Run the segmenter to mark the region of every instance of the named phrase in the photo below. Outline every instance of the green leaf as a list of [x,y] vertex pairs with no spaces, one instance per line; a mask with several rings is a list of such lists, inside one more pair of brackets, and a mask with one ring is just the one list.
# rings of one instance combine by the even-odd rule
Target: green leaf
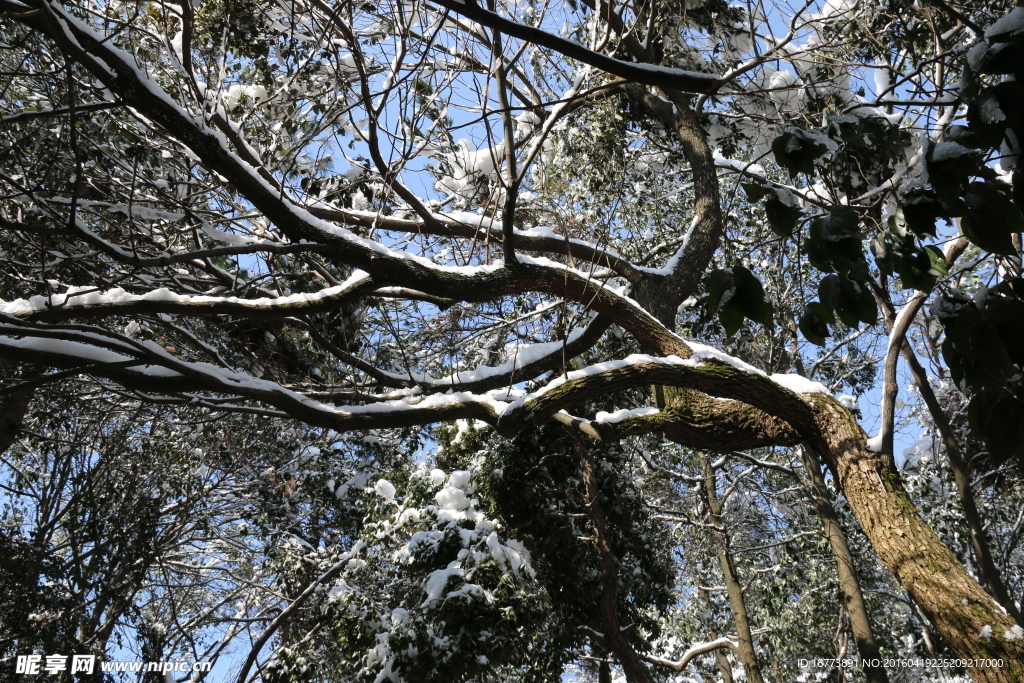
[[974,353],[971,341],[971,331],[981,318],[981,314],[975,306],[971,304],[962,308],[952,320],[951,324],[946,322],[946,334],[951,340],[957,352],[965,357],[973,359]]
[[876,264],[880,272],[884,275],[891,275],[894,271],[894,255],[890,246],[881,235],[871,241],[871,246],[875,259]]
[[828,215],[823,220],[823,226],[824,232],[822,237],[831,241],[839,241],[851,235],[856,235],[860,217],[852,207],[841,205],[835,205],[830,208]]
[[825,346],[826,339],[830,334],[825,315],[823,315],[823,308],[819,302],[813,302],[804,309],[799,321],[799,329],[806,339],[812,343],[819,346]]
[[1002,343],[997,327],[990,318],[986,316],[980,318],[970,331],[970,343],[974,356],[993,379],[1000,380],[1012,373],[1012,367],[1006,349]]
[[1000,397],[992,406],[984,425],[983,438],[990,451],[1000,461],[1009,459],[1016,456],[1020,452],[1024,438],[1024,404],[1014,395]]
[[1024,302],[1017,298],[999,297],[989,297],[984,308],[984,315],[995,324],[1001,341],[1012,363],[1018,366],[1024,365]]
[[831,274],[822,279],[818,287],[818,294],[820,303],[828,310],[834,310],[839,303],[841,292],[841,279],[839,275],[835,274]]
[[843,279],[841,283],[842,287],[842,297],[847,308],[851,311],[854,323],[847,326],[856,327],[857,321],[869,324],[876,322],[878,314],[876,301],[869,288],[865,283],[852,279]]
[[836,272],[842,275],[854,273],[864,280],[868,275],[866,262],[864,258],[862,237],[858,231],[859,215],[850,207],[838,205],[831,207],[828,214],[811,221],[809,233],[803,244],[811,264],[824,272]]
[[763,308],[765,301],[765,294],[762,284],[747,268],[737,264],[732,269],[737,289],[735,298],[746,316],[758,322],[762,322]]
[[974,395],[971,399],[968,406],[968,423],[975,435],[984,440],[985,428],[988,417],[992,412],[993,405],[998,401],[1001,392],[997,390],[987,390]]
[[930,181],[935,190],[935,197],[953,211],[954,205],[959,206],[959,197],[970,178],[984,174],[984,152],[970,149],[956,142],[940,142],[929,149],[926,160]]
[[947,336],[943,341],[941,346],[943,357],[950,371],[950,375],[955,385],[965,392],[967,387],[966,376],[966,372],[964,368],[964,360],[961,354],[957,351],[954,343],[951,337]]
[[980,149],[986,146],[979,140],[977,136],[969,127],[960,125],[953,125],[946,129],[944,140],[951,142],[955,142],[968,148]]
[[708,292],[708,306],[710,311],[716,311],[727,336],[732,336],[739,328],[745,318],[769,327],[773,324],[773,309],[770,302],[765,301],[765,294],[762,284],[749,270],[740,264],[728,269],[716,270],[709,276],[705,286]]
[[708,311],[717,312],[721,306],[723,297],[727,301],[735,292],[725,297],[726,292],[735,287],[735,279],[731,269],[717,269],[710,274],[705,283],[705,288],[708,294]]
[[965,235],[976,245],[989,252],[1008,256],[1016,253],[1011,240],[1011,232],[1020,232],[1024,222],[1019,209],[993,184],[986,182],[972,182],[964,196],[964,200],[969,210],[960,222]]
[[929,259],[930,267],[928,271],[936,277],[944,276],[948,275],[948,268],[945,256],[941,250],[936,246],[932,245],[928,245],[923,248]]
[[742,325],[744,315],[738,306],[733,305],[731,303],[722,307],[718,314],[719,320],[723,326],[725,335],[730,337],[734,335]]
[[931,257],[927,251],[919,246],[911,237],[898,247],[895,252],[894,265],[896,271],[900,276],[902,287],[928,292],[934,287],[937,276],[931,273]]
[[901,206],[901,212],[906,224],[914,234],[920,236],[927,235],[936,236],[935,221],[941,218],[947,219],[956,216],[962,215],[965,208],[961,202],[957,201],[940,202],[934,190],[919,190],[905,194]]
[[967,113],[967,118],[971,131],[979,142],[985,147],[999,147],[1006,132],[1007,124],[1007,117],[1001,108],[997,89],[993,87],[988,87],[983,89],[975,100],[970,103]]
[[848,303],[844,298],[836,308],[836,314],[840,321],[847,327],[852,329],[856,329],[859,321],[859,318],[855,309],[848,305]]
[[813,176],[814,170],[814,161],[826,153],[829,149],[829,139],[822,131],[807,131],[794,127],[786,129],[783,133],[773,141],[772,150],[778,163],[788,169],[791,175],[802,173]]
[[787,238],[792,237],[794,229],[799,222],[803,214],[799,208],[787,204],[776,195],[768,199],[765,203],[765,210],[769,224],[773,231],[781,237]]
[[773,190],[771,188],[755,183],[741,183],[741,186],[744,190],[749,201],[752,202],[759,202],[764,197],[769,194],[773,194]]

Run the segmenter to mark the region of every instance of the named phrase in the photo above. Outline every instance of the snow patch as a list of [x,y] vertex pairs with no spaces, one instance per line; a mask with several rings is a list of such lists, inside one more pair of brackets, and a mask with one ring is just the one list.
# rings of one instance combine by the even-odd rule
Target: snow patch
[[851,411],[859,408],[859,402],[857,398],[851,395],[843,394],[837,399],[844,408]]
[[385,479],[381,479],[374,485],[374,491],[388,503],[393,502],[396,492],[395,486]]
[[466,509],[470,506],[470,502],[464,490],[448,485],[435,494],[435,499],[439,507],[444,510],[448,510],[461,511]]
[[440,601],[442,596],[449,581],[453,577],[461,577],[464,573],[458,562],[456,561],[451,563],[444,569],[436,570],[431,573],[424,584],[424,590],[427,596],[420,607],[431,607]]
[[449,483],[451,486],[459,489],[468,490],[469,488],[470,479],[471,475],[469,471],[461,470],[461,471],[453,471],[449,478]]
[[620,422],[631,417],[651,415],[659,413],[659,409],[655,407],[644,407],[632,409],[622,409],[612,412],[599,411],[596,415],[594,421],[600,423],[615,423]]
[[446,478],[446,475],[444,471],[439,469],[432,469],[429,474],[429,480],[431,485],[435,487],[440,486],[443,484]]
[[832,393],[822,384],[808,379],[799,375],[793,374],[773,374],[769,378],[782,387],[799,394],[806,394],[817,393],[829,395]]
[[1002,17],[985,30],[985,38],[993,38],[1019,32],[1024,30],[1024,7],[1018,6]]

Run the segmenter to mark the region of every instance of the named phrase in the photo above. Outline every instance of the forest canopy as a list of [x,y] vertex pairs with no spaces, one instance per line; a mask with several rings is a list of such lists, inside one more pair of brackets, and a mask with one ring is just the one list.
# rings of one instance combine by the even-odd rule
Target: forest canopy
[[720,0],[108,1],[0,0],[0,671],[13,677],[17,655],[92,655],[101,660],[213,662],[214,672],[188,672],[175,681],[675,681],[1024,681],[1024,248],[1024,175],[1017,169],[1024,126],[1024,8],[1006,0],[825,0],[727,3]]

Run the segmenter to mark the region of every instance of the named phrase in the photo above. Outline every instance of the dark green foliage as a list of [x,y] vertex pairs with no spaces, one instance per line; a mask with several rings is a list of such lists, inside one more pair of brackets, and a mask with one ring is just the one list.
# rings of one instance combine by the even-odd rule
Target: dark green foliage
[[708,295],[708,311],[716,311],[723,326],[726,336],[732,336],[740,328],[744,317],[767,327],[772,327],[773,309],[772,304],[765,299],[765,292],[759,280],[745,267],[737,265],[730,268],[715,270],[709,276],[705,284]]
[[74,609],[74,601],[64,586],[65,577],[53,548],[46,544],[34,543],[17,531],[0,527],[0,677],[10,676],[10,681],[15,679],[14,668],[16,654],[87,653],[76,639],[77,621]]
[[786,200],[778,190],[753,183],[743,183],[742,185],[750,202],[756,202],[767,196],[764,205],[765,213],[771,228],[778,236],[786,238],[792,237],[794,229],[800,222],[803,212],[796,206]]
[[804,242],[804,247],[811,264],[823,272],[835,272],[841,275],[850,275],[863,279],[867,279],[867,265],[863,254],[862,236],[859,230],[859,216],[852,207],[837,205],[830,208],[828,213],[811,221],[809,235]]
[[1011,240],[1011,234],[1024,231],[1024,218],[1019,207],[1012,200],[1009,187],[1004,183],[994,181],[982,182],[971,182],[963,194],[963,199],[967,209],[961,223],[965,235],[980,247],[993,253],[1004,255],[1014,255],[1016,251]]
[[946,335],[942,346],[943,354],[954,380],[961,389],[972,396],[968,413],[972,430],[988,447],[998,461],[1014,457],[1024,459],[1024,384],[1021,380],[1021,371],[1024,365],[1024,280],[1017,278],[1001,283],[973,300],[953,292],[943,295],[934,311],[945,328]]
[[[560,425],[547,424],[508,441],[491,439],[489,430],[464,432],[456,449],[445,447],[446,458],[473,456],[479,458],[480,496],[493,506],[491,514],[503,523],[507,535],[524,543],[530,551],[538,581],[544,588],[552,610],[536,635],[546,643],[552,673],[571,658],[571,651],[587,641],[579,629],[585,625],[601,633],[604,627],[597,612],[603,583],[579,468],[573,455],[572,444]],[[588,447],[595,460],[601,491],[600,505],[607,519],[614,554],[619,559],[619,622],[633,625],[626,636],[642,651],[660,631],[659,618],[673,601],[674,572],[668,528],[652,519],[651,511],[641,503],[641,494],[629,474],[629,458],[619,445],[590,443]]]
[[799,321],[799,329],[807,340],[820,346],[824,346],[826,338],[830,335],[828,323],[834,321],[830,311],[819,302],[812,302],[805,307]]
[[[953,140],[981,150],[948,154],[942,162],[929,161],[930,178],[950,215],[962,215],[961,228],[974,245],[994,254],[1010,256],[1018,254],[1010,236],[1024,232],[1024,196],[1020,170],[1014,171],[1011,184],[997,178],[984,161],[997,153],[1007,138],[1019,140],[1024,136],[1024,91],[1019,82],[1024,76],[1024,32],[1019,30],[990,32],[970,53],[965,78],[968,107],[968,127],[956,127]],[[957,385],[972,397],[968,413],[971,429],[998,461],[1016,457],[1024,464],[1024,384],[1021,380],[1021,370],[1024,366],[1024,280],[1009,278],[970,299],[956,291],[945,292],[934,309],[946,332],[942,347],[944,358]],[[1014,79],[992,81],[992,77],[1012,75]]]
[[872,324],[877,320],[877,307],[874,299],[866,285],[862,282],[835,274],[831,274],[823,279],[819,285],[819,298],[823,306],[830,311],[834,311],[841,321],[848,327],[854,328],[860,323]]
[[790,174],[794,176],[802,172],[809,176],[814,174],[815,168],[815,161],[829,151],[828,137],[818,131],[809,131],[798,128],[792,127],[787,129],[772,143],[772,150],[778,163],[789,170]]
[[212,47],[221,45],[222,36],[226,37],[228,49],[239,57],[250,59],[266,58],[269,53],[269,44],[264,35],[270,27],[270,23],[264,14],[264,10],[256,0],[219,0],[214,2],[203,3],[196,14],[196,38]]
[[922,245],[915,235],[908,232],[910,221],[901,221],[897,215],[888,220],[888,229],[871,242],[876,264],[880,272],[884,275],[898,274],[903,287],[928,292],[934,287],[938,278],[948,274],[948,269],[943,252],[935,245]]

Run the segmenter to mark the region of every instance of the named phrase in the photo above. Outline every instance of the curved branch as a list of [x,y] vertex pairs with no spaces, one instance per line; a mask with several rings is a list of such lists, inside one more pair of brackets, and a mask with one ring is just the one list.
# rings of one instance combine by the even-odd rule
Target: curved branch
[[625,86],[626,95],[669,129],[675,130],[693,174],[694,201],[694,216],[676,251],[661,270],[651,271],[641,286],[640,299],[648,305],[658,318],[667,324],[673,321],[679,304],[695,292],[724,232],[724,223],[721,210],[719,186],[713,153],[688,99],[677,90],[663,89],[669,100],[663,99],[635,84]]
[[[136,342],[102,330],[70,329],[37,324],[0,324],[0,333],[23,335],[20,339],[0,335],[0,355],[48,367],[73,368],[82,366],[83,360],[98,364],[89,374],[111,379],[129,388],[171,394],[200,391],[216,392],[271,405],[311,425],[344,430],[413,426],[457,419],[477,419],[492,425],[500,434],[510,435],[596,395],[653,384],[691,389],[744,402],[804,430],[814,429],[814,417],[804,399],[767,377],[702,354],[690,359],[636,355],[620,361],[605,362],[555,379],[538,391],[511,401],[511,390],[481,394],[462,391],[424,396],[420,394],[364,406],[338,407],[321,403],[277,383],[202,362],[183,362],[153,342]],[[737,447],[747,447],[748,442],[735,441]]]
[[723,648],[728,648],[737,651],[737,644],[726,635],[713,641],[694,645],[687,649],[679,660],[672,660],[647,654],[639,654],[643,659],[651,663],[665,667],[677,672],[683,671],[694,657]]
[[458,0],[431,0],[435,4],[473,20],[482,25],[528,42],[548,48],[568,57],[606,72],[634,82],[652,86],[670,88],[689,93],[710,93],[718,89],[720,82],[719,76],[650,64],[632,63],[592,51],[578,43],[530,26],[513,21],[486,9],[471,1],[465,2]]
[[318,588],[335,577],[343,571],[358,552],[362,549],[363,541],[358,541],[352,549],[341,556],[343,557],[325,572],[311,582],[302,593],[291,602],[286,608],[282,610],[258,638],[254,642],[239,672],[237,679],[237,683],[244,683],[252,666],[256,661],[259,653],[269,640],[272,635],[285,623],[297,609],[301,607]]
[[721,401],[689,391],[686,400],[675,400],[670,407],[655,414],[631,417],[610,428],[606,428],[612,438],[649,433],[661,433],[674,442],[692,448],[719,451],[731,451],[772,446],[791,446],[800,442],[800,435],[789,422],[739,401]]

